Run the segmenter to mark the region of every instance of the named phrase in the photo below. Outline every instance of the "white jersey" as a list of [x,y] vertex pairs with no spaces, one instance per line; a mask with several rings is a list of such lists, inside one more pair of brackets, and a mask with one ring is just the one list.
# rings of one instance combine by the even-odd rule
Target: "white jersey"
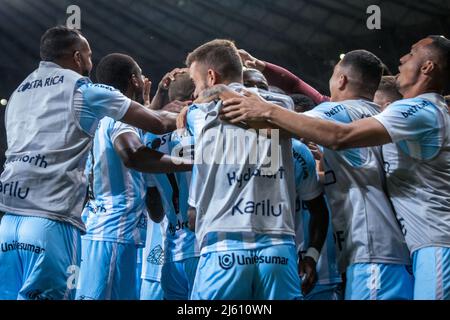
[[[332,220],[337,244],[339,269],[343,273],[350,264],[363,263],[410,264],[409,253],[391,204],[385,192],[385,182],[380,147],[371,148],[357,148],[340,151],[334,151],[324,147],[325,179],[325,190],[332,213]],[[304,113],[307,115],[337,122],[348,123],[367,117],[373,116],[379,113],[379,107],[371,102],[360,100],[349,100],[340,102],[327,102],[321,104],[311,111]]]
[[166,226],[166,218],[160,223],[156,223],[149,219],[147,222],[147,226],[146,243],[143,252],[142,270],[141,279],[156,281],[161,282],[161,277],[162,267],[165,262],[164,253],[164,233]]
[[[195,159],[189,195],[189,203],[197,211],[196,230],[197,238],[202,248],[208,245],[213,245],[215,241],[230,240],[239,242],[262,237],[291,238],[295,237],[294,224],[295,190],[293,171],[292,147],[290,139],[279,138],[277,142],[253,130],[248,130],[222,121],[218,118],[222,102],[192,105],[187,116],[187,127],[194,137],[195,149]],[[235,90],[244,87],[238,83],[229,86]],[[228,244],[215,247],[230,248]],[[279,102],[283,103],[287,100],[279,99]]]
[[410,99],[400,100],[392,104],[383,112],[375,117],[386,129],[390,135],[393,143],[383,146],[383,155],[387,177],[388,192],[399,218],[405,238],[411,253],[419,249],[432,246],[450,247],[450,117],[444,98],[437,94],[429,93]]
[[81,215],[87,195],[87,181],[84,171],[93,136],[99,120],[105,116],[109,116],[115,119],[122,119],[132,102],[112,87],[92,84],[90,80],[69,69],[65,69],[52,62],[41,62],[38,69],[28,76],[13,94],[8,104],[5,115],[8,148],[6,152],[6,160],[0,180],[0,210],[20,215],[41,217],[69,223],[84,231],[84,226],[81,221]]
[[[188,222],[188,199],[189,187],[191,172],[179,172],[177,173],[147,175],[157,188],[161,196],[165,213],[167,220],[167,227],[164,231],[165,239],[164,245],[165,257],[165,262],[179,261],[194,257],[198,257],[200,253],[199,247],[194,233],[189,229]],[[173,154],[176,156],[183,156],[177,153],[184,151],[188,152],[192,145],[192,141],[191,137],[179,137],[176,132],[163,135],[156,135],[149,133],[144,134],[144,142],[148,148],[154,149],[167,154]]]
[[121,135],[125,133],[135,134],[141,139],[137,129],[110,118],[103,118],[94,138],[92,167],[93,175],[93,195],[94,199],[90,200],[89,209],[84,212],[88,215],[83,219],[86,224],[86,232],[85,239],[104,241],[112,241],[122,243],[131,243],[140,244],[140,234],[137,228],[138,223],[145,208],[145,186],[143,174],[134,170],[128,169],[124,164],[121,158],[114,148],[114,142]]
[[[323,188],[319,181],[316,169],[316,163],[313,156],[307,146],[297,140],[293,140],[293,150],[297,197],[296,200],[296,237],[297,251],[305,254],[309,246],[309,241],[310,237],[309,232],[310,213],[304,202],[316,198],[323,192]],[[338,270],[336,258],[336,251],[331,220],[331,214],[326,239],[321,251],[319,259],[316,266],[318,279],[316,284],[324,285],[333,284],[342,282],[340,274]]]

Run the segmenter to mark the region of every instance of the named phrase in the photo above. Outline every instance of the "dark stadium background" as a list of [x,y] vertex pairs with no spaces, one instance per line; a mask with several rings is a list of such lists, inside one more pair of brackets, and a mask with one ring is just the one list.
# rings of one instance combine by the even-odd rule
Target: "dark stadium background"
[[[355,49],[364,48],[377,54],[392,71],[396,74],[399,58],[419,39],[430,34],[443,34],[450,37],[450,0],[422,0],[418,1],[396,0],[380,1],[376,0],[199,0],[34,0],[0,0],[0,99],[7,99],[19,83],[38,66],[40,37],[47,28],[60,24],[65,24],[68,17],[66,10],[69,5],[78,5],[81,9],[81,27],[92,48],[94,68],[101,57],[112,52],[128,53],[135,58],[152,81],[154,90],[162,76],[175,67],[182,66],[187,53],[200,44],[215,38],[234,39],[238,47],[245,49],[258,57],[286,67],[323,92],[328,93],[328,80],[340,54]],[[370,30],[366,27],[367,7],[374,4],[381,8],[381,30]],[[4,162],[5,138],[3,121],[5,108],[0,106],[1,123],[0,128],[0,162]]]

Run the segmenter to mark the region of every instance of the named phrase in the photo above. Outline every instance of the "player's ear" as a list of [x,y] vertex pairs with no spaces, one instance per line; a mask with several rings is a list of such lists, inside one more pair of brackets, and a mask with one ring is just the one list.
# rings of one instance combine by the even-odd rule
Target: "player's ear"
[[73,54],[73,59],[75,63],[78,67],[81,67],[82,63],[82,59],[80,51],[74,51]]
[[429,75],[435,68],[435,63],[430,60],[428,60],[424,62],[424,63],[421,67],[421,72],[426,75]]
[[344,90],[346,86],[348,83],[348,79],[346,75],[342,74],[341,74],[338,79],[337,86],[339,90]]
[[219,75],[212,69],[208,69],[207,76],[207,81],[208,87],[214,86],[214,85],[218,84],[219,80]]
[[137,76],[134,74],[132,74],[130,81],[131,84],[134,89],[139,88],[139,82]]

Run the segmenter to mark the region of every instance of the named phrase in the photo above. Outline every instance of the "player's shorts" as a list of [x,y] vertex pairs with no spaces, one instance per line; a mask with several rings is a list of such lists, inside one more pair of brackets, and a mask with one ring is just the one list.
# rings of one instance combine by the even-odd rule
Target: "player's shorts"
[[305,296],[305,300],[343,300],[344,296],[344,292],[342,283],[339,283],[335,284],[330,284],[324,285],[316,284],[312,291],[306,295]]
[[366,263],[359,263],[351,265],[347,269],[346,277],[347,279],[345,293],[345,300],[412,300],[413,294],[414,279],[410,266],[390,264]]
[[7,300],[63,300],[74,299],[76,288],[76,279],[78,274],[81,256],[80,230],[70,224],[44,218],[6,214],[2,219],[0,226],[0,300]]
[[141,289],[141,285],[142,283],[141,278],[143,263],[142,264],[143,252],[143,248],[137,248],[137,254],[136,273],[136,295],[139,300]]
[[125,244],[107,241],[99,241],[82,239],[82,259],[77,289],[76,300],[137,300],[136,291],[136,271],[137,249],[135,244]]
[[199,258],[197,256],[180,261],[165,263],[162,268],[162,272],[161,285],[164,292],[164,300],[188,300],[191,294],[196,272]]
[[161,286],[161,282],[154,280],[142,279],[141,289],[140,300],[163,300],[164,294],[163,295],[163,290]]
[[301,291],[301,281],[298,275],[297,253],[294,245],[277,245],[266,248],[251,250],[242,250],[219,252],[213,252],[201,255],[190,300],[248,300],[252,299],[263,300],[286,300],[303,299]]
[[450,248],[440,247],[429,247],[427,248],[419,249],[413,253],[413,270],[415,278],[414,293],[414,300],[450,300]]

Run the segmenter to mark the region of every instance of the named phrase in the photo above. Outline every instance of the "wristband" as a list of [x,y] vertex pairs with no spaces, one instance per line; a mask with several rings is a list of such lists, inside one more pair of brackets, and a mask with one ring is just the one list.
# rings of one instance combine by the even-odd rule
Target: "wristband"
[[320,253],[315,248],[311,247],[309,247],[305,255],[305,257],[307,256],[311,258],[317,263],[319,259]]

